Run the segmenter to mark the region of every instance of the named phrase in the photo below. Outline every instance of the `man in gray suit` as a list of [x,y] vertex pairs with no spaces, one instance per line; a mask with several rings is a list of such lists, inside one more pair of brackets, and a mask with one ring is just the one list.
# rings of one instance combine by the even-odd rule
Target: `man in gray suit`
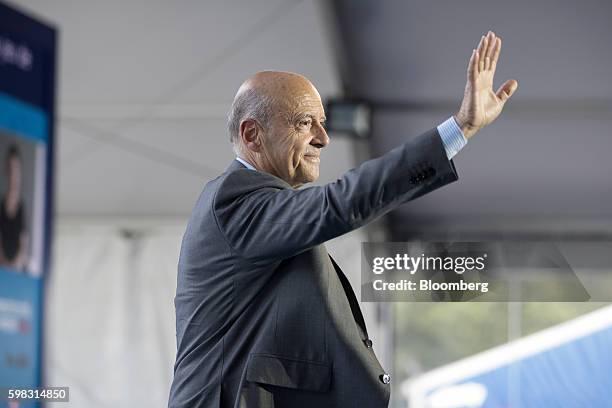
[[177,293],[175,298],[177,351],[169,407],[279,408],[388,407],[390,379],[374,354],[358,302],[345,275],[326,250],[324,242],[359,227],[404,203],[458,179],[451,159],[476,132],[494,120],[519,84],[511,79],[494,92],[491,87],[502,41],[489,31],[470,58],[464,98],[458,113],[441,124],[378,158],[366,162],[328,185],[298,189],[301,185],[318,179],[320,152],[330,141],[324,127],[325,116],[319,93],[307,79],[297,74],[269,71],[257,73],[243,83],[234,99],[229,119],[230,136],[237,158],[220,176],[206,184],[196,204],[184,234],[179,261]]

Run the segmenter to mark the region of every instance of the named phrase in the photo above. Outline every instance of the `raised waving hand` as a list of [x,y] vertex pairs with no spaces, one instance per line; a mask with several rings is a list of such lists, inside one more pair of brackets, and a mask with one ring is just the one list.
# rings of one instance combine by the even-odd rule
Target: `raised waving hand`
[[490,30],[486,35],[482,36],[478,48],[473,50],[468,66],[466,86],[464,92],[464,97],[459,112],[455,115],[455,119],[468,139],[481,129],[494,121],[500,114],[505,104],[518,88],[518,82],[512,78],[503,83],[495,93],[493,89],[493,82],[502,44],[501,39]]

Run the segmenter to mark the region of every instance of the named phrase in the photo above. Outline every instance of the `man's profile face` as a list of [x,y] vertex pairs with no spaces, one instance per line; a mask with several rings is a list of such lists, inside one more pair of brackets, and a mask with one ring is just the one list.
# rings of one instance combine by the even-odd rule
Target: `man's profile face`
[[288,96],[286,101],[271,121],[264,138],[265,153],[268,162],[282,178],[294,187],[317,180],[319,176],[320,150],[330,142],[324,127],[325,118],[324,111],[318,92],[311,85]]

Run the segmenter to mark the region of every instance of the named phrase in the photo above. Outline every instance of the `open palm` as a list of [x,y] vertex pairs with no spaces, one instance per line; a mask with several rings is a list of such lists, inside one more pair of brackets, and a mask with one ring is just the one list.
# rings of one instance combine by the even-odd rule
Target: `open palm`
[[497,37],[491,30],[486,36],[482,36],[477,49],[473,50],[468,66],[467,81],[461,107],[456,116],[457,121],[468,139],[479,130],[494,121],[500,114],[506,102],[517,89],[519,83],[515,80],[508,80],[494,93],[493,88],[493,80],[501,48],[501,38]]

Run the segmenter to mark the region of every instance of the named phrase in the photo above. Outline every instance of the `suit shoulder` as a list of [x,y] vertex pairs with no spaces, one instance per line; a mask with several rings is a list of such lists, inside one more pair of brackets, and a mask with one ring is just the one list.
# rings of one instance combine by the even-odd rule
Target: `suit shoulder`
[[223,174],[216,180],[215,203],[222,204],[230,200],[235,200],[242,196],[261,189],[275,189],[279,190],[291,188],[289,184],[275,176],[263,172],[246,169],[237,169]]

